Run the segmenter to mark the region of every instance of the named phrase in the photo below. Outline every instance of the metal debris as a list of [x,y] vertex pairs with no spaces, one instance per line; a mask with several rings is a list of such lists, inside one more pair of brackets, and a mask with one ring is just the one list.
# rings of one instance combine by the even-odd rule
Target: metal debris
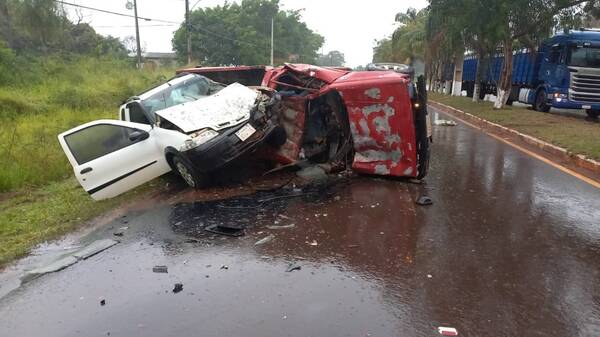
[[290,265],[289,263],[287,270],[286,268],[286,272],[291,272],[295,270],[301,270],[301,265],[296,264],[292,263]]
[[176,283],[173,288],[172,292],[176,294],[182,291],[183,289],[183,284],[181,283]]
[[454,121],[450,120],[446,120],[438,119],[439,120],[435,120],[434,123],[435,125],[444,126],[455,126],[458,124]]
[[106,300],[105,299],[101,299],[100,301],[100,305],[103,306],[106,304]]
[[272,230],[283,229],[288,229],[295,228],[296,225],[293,222],[292,224],[284,225],[272,225],[266,226],[267,228]]
[[455,328],[451,327],[438,327],[438,331],[441,335],[448,336],[457,336],[458,334],[457,330]]
[[262,239],[257,241],[254,245],[261,245],[269,242],[273,240],[275,236],[273,235],[268,235],[268,236]]
[[432,205],[433,203],[431,198],[427,196],[420,196],[416,202],[419,205],[423,205],[421,206],[428,205]]
[[168,267],[163,265],[156,265],[158,266],[154,266],[152,270],[155,273],[168,273]]

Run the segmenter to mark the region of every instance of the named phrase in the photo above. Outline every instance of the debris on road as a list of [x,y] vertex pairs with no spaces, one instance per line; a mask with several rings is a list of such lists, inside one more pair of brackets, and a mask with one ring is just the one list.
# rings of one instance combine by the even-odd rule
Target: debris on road
[[438,119],[439,120],[435,120],[434,123],[435,125],[444,126],[455,126],[458,124],[454,121],[450,120],[446,120]]
[[245,233],[243,228],[229,227],[224,226],[220,225],[210,225],[205,228],[206,231],[216,234],[235,237],[243,236]]
[[272,230],[285,229],[290,229],[295,227],[295,225],[293,222],[292,224],[286,225],[270,225],[266,226],[267,228]]
[[124,234],[124,230],[118,229],[120,230],[118,230],[114,232],[113,233],[114,236],[122,237]]
[[168,273],[168,267],[163,265],[156,265],[158,266],[154,266],[152,270],[155,273]]
[[226,265],[221,265],[220,269],[224,269],[227,270],[230,268]]
[[427,196],[420,196],[416,202],[417,204],[422,206],[427,205],[432,205],[433,203],[431,198]]
[[457,336],[458,334],[458,333],[456,329],[451,327],[438,327],[438,331],[441,335],[448,336]]
[[286,272],[291,272],[297,270],[301,270],[301,265],[296,264],[292,263],[291,263],[286,270]]
[[106,304],[106,300],[105,299],[101,299],[100,301],[100,305],[103,306]]
[[183,289],[183,284],[181,283],[176,283],[173,288],[172,292],[176,294],[182,291]]
[[273,235],[269,235],[259,240],[253,245],[261,245],[269,242],[273,240],[276,237]]
[[307,242],[309,241],[305,242],[311,246],[317,246],[318,244],[316,240],[311,241],[313,242]]

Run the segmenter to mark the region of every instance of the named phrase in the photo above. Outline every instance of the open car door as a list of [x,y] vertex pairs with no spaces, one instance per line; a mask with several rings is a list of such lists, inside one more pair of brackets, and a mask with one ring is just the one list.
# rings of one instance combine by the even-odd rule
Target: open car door
[[170,167],[166,161],[164,154],[156,143],[155,130],[151,125],[114,120],[98,120],[77,127],[60,134],[58,138],[61,146],[73,168],[75,176],[81,185],[90,195],[95,200],[110,198],[118,195],[170,171]]

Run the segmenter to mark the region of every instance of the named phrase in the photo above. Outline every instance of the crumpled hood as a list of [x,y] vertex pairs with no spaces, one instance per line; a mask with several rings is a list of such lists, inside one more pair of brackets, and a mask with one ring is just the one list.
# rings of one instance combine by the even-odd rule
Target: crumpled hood
[[206,128],[210,128],[218,130],[232,126],[249,119],[251,110],[255,104],[259,92],[238,83],[234,83],[210,96],[203,97],[195,101],[176,105],[160,111],[156,111],[156,114],[169,121],[187,133]]

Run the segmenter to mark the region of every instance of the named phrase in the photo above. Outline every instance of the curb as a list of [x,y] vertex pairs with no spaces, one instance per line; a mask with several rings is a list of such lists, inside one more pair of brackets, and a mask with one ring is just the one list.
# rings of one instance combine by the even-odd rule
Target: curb
[[517,137],[518,139],[543,151],[558,157],[562,160],[572,164],[577,167],[589,170],[596,174],[600,174],[600,162],[592,159],[580,154],[575,154],[561,147],[549,143],[534,137],[486,120],[463,111],[459,110],[447,105],[429,99],[428,105],[443,112],[458,116],[472,122],[478,126],[487,128],[500,133],[508,133]]

